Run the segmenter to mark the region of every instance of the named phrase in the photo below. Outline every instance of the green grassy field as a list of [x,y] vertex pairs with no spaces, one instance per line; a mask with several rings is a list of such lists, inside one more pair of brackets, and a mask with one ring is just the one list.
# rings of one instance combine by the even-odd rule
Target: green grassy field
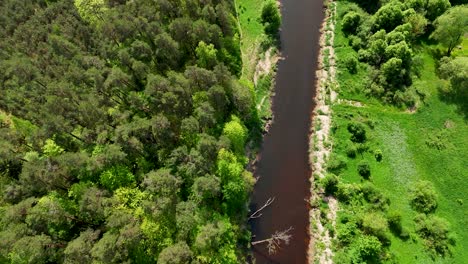
[[[369,150],[353,159],[347,158],[347,166],[340,176],[343,182],[360,183],[362,179],[357,172],[357,164],[362,160],[367,160],[371,167],[371,180],[378,189],[390,199],[389,209],[401,212],[403,228],[409,232],[409,239],[404,240],[392,234],[390,251],[395,257],[398,263],[468,263],[468,211],[466,190],[468,186],[468,134],[467,117],[460,112],[457,106],[446,102],[440,89],[448,84],[435,75],[436,63],[430,52],[431,47],[423,45],[415,48],[415,53],[420,55],[424,63],[420,78],[413,78],[413,86],[426,95],[424,99],[417,104],[417,110],[413,112],[381,104],[377,99],[365,97],[363,90],[367,69],[364,64],[360,64],[358,73],[353,75],[341,69],[339,61],[353,54],[357,54],[349,45],[340,28],[340,21],[338,20],[336,31],[335,46],[338,62],[339,98],[362,102],[363,108],[337,104],[333,106],[333,117],[336,130],[334,134],[334,153],[344,156],[350,135],[345,126],[352,120],[357,120],[367,124]],[[415,232],[414,218],[417,214],[410,206],[408,195],[411,187],[418,180],[432,181],[438,193],[438,205],[435,215],[446,219],[450,225],[450,231],[456,236],[456,243],[452,251],[452,256],[431,258],[426,251],[422,241]],[[462,49],[453,53],[458,56],[466,56],[467,39],[465,38]],[[380,162],[376,161],[372,152],[378,149],[382,151],[384,159]],[[346,9],[345,3],[338,1],[338,13]],[[346,205],[340,205],[346,209]]]
[[264,36],[263,30],[263,26],[260,22],[261,11],[264,0],[235,0],[236,7],[238,15],[238,19],[241,30],[241,46],[243,66],[242,73],[242,77],[251,81],[255,70],[255,64],[259,54],[258,48]]

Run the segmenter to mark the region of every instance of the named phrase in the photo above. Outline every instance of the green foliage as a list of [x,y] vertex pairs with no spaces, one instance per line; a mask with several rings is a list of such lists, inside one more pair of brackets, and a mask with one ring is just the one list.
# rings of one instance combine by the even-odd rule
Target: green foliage
[[327,195],[333,195],[338,190],[338,186],[339,180],[337,176],[333,174],[327,174],[322,180],[321,178],[321,182]]
[[231,121],[226,123],[224,126],[223,131],[223,135],[225,135],[231,142],[233,149],[236,153],[242,153],[244,152],[244,148],[245,142],[247,138],[247,131],[246,129],[239,118],[235,116],[231,116]]
[[363,235],[358,237],[358,238],[351,246],[350,252],[350,256],[352,263],[362,263],[377,262],[381,257],[382,252],[383,248],[381,243],[376,237],[367,235]]
[[107,170],[100,174],[99,178],[100,182],[106,189],[111,190],[115,190],[120,187],[127,186],[131,185],[135,180],[134,176],[128,168],[128,167],[120,165],[121,166],[115,166]]
[[366,141],[366,130],[363,124],[354,122],[350,123],[347,126],[348,131],[351,133],[351,139],[353,142],[362,143]]
[[396,1],[391,1],[385,5],[380,8],[374,15],[374,27],[378,30],[383,29],[389,32],[402,23],[404,17],[403,10],[403,6],[400,2]]
[[416,232],[424,239],[424,243],[427,248],[433,256],[441,255],[442,256],[448,255],[451,251],[451,246],[455,244],[454,236],[451,236],[448,224],[446,220],[442,218],[435,216],[428,216],[421,214],[414,219],[416,223]]
[[188,263],[191,261],[193,254],[188,246],[185,242],[180,242],[162,250],[158,258],[158,263],[165,264],[179,264]]
[[[202,2],[189,0],[179,1],[123,1],[119,0],[35,1],[4,0],[0,4],[0,81],[1,85],[0,108],[0,192],[0,263],[134,263],[175,262],[234,263],[245,262],[239,248],[246,248],[248,241],[242,217],[247,211],[248,192],[252,190],[254,179],[244,168],[247,161],[243,151],[251,129],[256,129],[253,89],[238,80],[242,66],[238,27],[232,2],[225,0]],[[209,252],[200,252],[195,245],[199,229],[214,219],[215,214],[233,230],[227,239],[223,239]],[[224,155],[218,155],[221,149],[232,150]],[[260,21],[254,23],[260,26],[257,35],[262,36]],[[278,21],[270,20],[269,25],[274,27]],[[261,10],[255,10],[259,21]]]
[[332,154],[328,159],[326,167],[328,171],[334,173],[334,174],[338,174],[344,169],[347,167],[346,160],[344,157]]
[[44,156],[45,155],[50,157],[53,156],[57,156],[64,152],[64,149],[55,143],[55,141],[51,139],[47,139],[45,142],[43,149]]
[[435,29],[433,33],[431,34],[431,38],[435,39],[447,48],[446,56],[449,56],[454,48],[462,42],[462,36],[468,32],[468,6],[463,5],[461,6],[457,6],[450,9],[445,13],[439,17],[434,21]]
[[342,30],[347,34],[356,34],[358,29],[358,28],[362,22],[362,18],[360,14],[354,11],[349,11],[351,12],[346,13],[342,20]]
[[360,176],[361,176],[365,179],[369,179],[369,178],[371,174],[370,166],[368,162],[366,161],[362,161],[358,164],[357,169],[357,170]]
[[216,65],[216,61],[217,51],[214,47],[213,43],[208,45],[204,42],[200,41],[195,51],[196,52],[198,65],[205,68],[211,69]]
[[410,193],[410,198],[412,207],[417,211],[423,213],[429,213],[434,212],[437,207],[437,193],[432,183],[428,181],[419,181],[411,188]]
[[372,235],[378,238],[381,242],[385,240],[386,240],[386,233],[388,230],[388,224],[387,220],[382,214],[376,213],[368,213],[363,216],[362,221],[362,228],[365,234]]
[[263,6],[262,8],[261,21],[265,28],[265,33],[269,36],[274,39],[276,39],[278,35],[280,26],[281,24],[281,14],[280,16],[279,8],[276,1],[267,1]]

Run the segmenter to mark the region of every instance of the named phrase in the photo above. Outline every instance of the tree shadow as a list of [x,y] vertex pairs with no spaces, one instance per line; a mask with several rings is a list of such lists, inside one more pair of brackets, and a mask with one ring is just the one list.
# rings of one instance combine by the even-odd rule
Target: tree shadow
[[462,115],[466,122],[467,120],[468,122],[468,91],[460,91],[447,87],[440,86],[438,89],[439,93],[439,99],[444,102],[450,104],[452,104],[456,106],[456,112],[461,115]]

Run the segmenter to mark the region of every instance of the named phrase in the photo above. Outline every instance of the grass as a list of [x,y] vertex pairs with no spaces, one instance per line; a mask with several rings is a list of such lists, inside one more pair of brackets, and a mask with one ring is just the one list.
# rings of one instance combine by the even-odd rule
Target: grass
[[468,35],[465,35],[461,44],[460,43],[461,49],[457,48],[454,49],[452,53],[455,56],[468,56]]
[[266,36],[264,33],[264,27],[261,23],[261,11],[265,0],[237,0],[235,1],[241,35],[241,49],[243,66],[241,79],[255,86],[254,90],[257,110],[261,119],[264,123],[272,117],[271,108],[271,92],[274,80],[275,66],[273,66],[271,72],[258,78],[256,86],[253,83],[253,79],[257,62],[263,54],[262,45],[266,40]]
[[[365,105],[361,108],[344,105],[333,105],[334,123],[338,128],[333,136],[335,153],[345,157],[346,145],[350,143],[350,135],[345,126],[351,120],[357,120],[365,123],[371,120],[374,128],[367,126],[369,151],[352,159],[347,159],[347,167],[340,176],[342,181],[350,183],[360,183],[362,179],[357,172],[357,163],[362,160],[367,160],[371,167],[371,182],[390,199],[390,210],[398,210],[402,215],[403,228],[410,232],[410,239],[403,240],[392,234],[390,252],[394,254],[397,263],[468,263],[468,233],[465,229],[468,225],[467,188],[468,171],[466,167],[466,157],[468,157],[468,133],[467,120],[457,109],[456,105],[447,104],[443,99],[438,88],[447,84],[435,75],[436,63],[430,53],[431,46],[422,46],[415,49],[423,57],[424,65],[419,79],[415,77],[413,85],[422,90],[426,95],[424,102],[420,102],[417,112],[412,113],[390,106],[381,104],[378,100],[366,97],[364,92],[365,78],[368,69],[363,64],[359,66],[358,74],[352,75],[345,71],[340,63],[342,59],[356,54],[341,31],[338,20],[336,31],[335,46],[338,62],[338,79],[341,99],[360,101]],[[451,231],[456,237],[456,244],[453,248],[451,256],[431,258],[425,249],[422,241],[415,233],[414,218],[417,214],[410,206],[408,196],[410,187],[418,180],[427,180],[433,183],[438,193],[438,207],[434,215],[445,218],[449,222]],[[455,56],[467,56],[467,38],[463,43],[463,49],[454,51]],[[371,152],[379,149],[383,152],[383,161],[377,162]],[[346,3],[338,2],[339,13],[347,8]]]
[[236,8],[238,15],[238,20],[240,25],[241,35],[241,46],[243,66],[242,73],[242,77],[248,80],[252,80],[256,64],[255,64],[259,54],[259,47],[264,37],[263,26],[260,22],[261,11],[264,1],[262,0],[235,0]]

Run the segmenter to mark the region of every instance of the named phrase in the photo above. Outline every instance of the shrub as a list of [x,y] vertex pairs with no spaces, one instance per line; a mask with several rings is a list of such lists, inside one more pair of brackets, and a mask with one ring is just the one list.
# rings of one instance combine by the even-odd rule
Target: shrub
[[276,1],[268,1],[263,7],[261,17],[261,21],[262,23],[265,27],[265,33],[271,37],[276,38],[278,34],[281,23],[281,17]]
[[352,263],[375,263],[379,260],[383,250],[381,242],[376,237],[372,236],[365,235],[359,237],[352,245],[350,251],[350,255]]
[[336,193],[336,196],[340,202],[348,203],[355,198],[358,193],[360,192],[360,188],[356,185],[352,184],[338,184],[338,189]]
[[411,206],[417,211],[423,213],[429,213],[434,212],[437,207],[437,194],[435,189],[432,183],[427,181],[418,181],[415,185],[410,191],[410,196]]
[[350,158],[354,158],[356,157],[357,149],[355,145],[353,144],[349,144],[346,150],[346,155]]
[[351,139],[354,142],[362,143],[363,142],[366,140],[366,131],[364,125],[360,123],[354,122],[350,122],[347,127],[348,131],[352,134]]
[[387,218],[390,230],[397,234],[401,234],[402,229],[401,218],[401,213],[397,211],[393,210],[387,213]]
[[338,190],[338,186],[339,180],[337,176],[333,174],[327,174],[321,181],[324,188],[326,194],[329,195],[333,194]]
[[362,161],[358,164],[357,168],[359,175],[360,175],[365,179],[369,179],[369,178],[371,174],[370,166],[368,162],[366,161]]
[[327,163],[327,169],[328,171],[333,173],[338,174],[344,169],[345,169],[347,165],[344,157],[337,155],[332,153]]
[[376,209],[381,210],[385,210],[390,203],[389,199],[383,195],[383,193],[379,190],[373,184],[369,182],[365,182],[361,187],[361,191],[365,200],[369,203]]
[[455,245],[455,240],[449,233],[449,227],[447,222],[445,219],[434,216],[428,216],[421,214],[415,217],[416,227],[416,232],[424,239],[424,243],[427,248],[433,256],[440,255],[445,255],[450,253],[450,245]]
[[344,246],[350,244],[353,240],[358,231],[356,224],[352,222],[347,222],[349,223],[341,224],[343,223],[338,224],[336,228],[337,238],[340,244],[340,245]]
[[382,151],[379,149],[378,149],[374,152],[374,156],[376,160],[376,161],[381,162],[383,157],[382,155]]
[[362,219],[362,227],[363,231],[367,234],[376,236],[381,241],[387,242],[388,240],[386,233],[388,229],[388,224],[387,220],[382,214],[378,213],[371,212],[364,215]]
[[357,60],[356,56],[351,56],[353,57],[349,57],[344,60],[344,64],[346,68],[351,74],[355,74],[357,73],[358,65],[358,58]]

